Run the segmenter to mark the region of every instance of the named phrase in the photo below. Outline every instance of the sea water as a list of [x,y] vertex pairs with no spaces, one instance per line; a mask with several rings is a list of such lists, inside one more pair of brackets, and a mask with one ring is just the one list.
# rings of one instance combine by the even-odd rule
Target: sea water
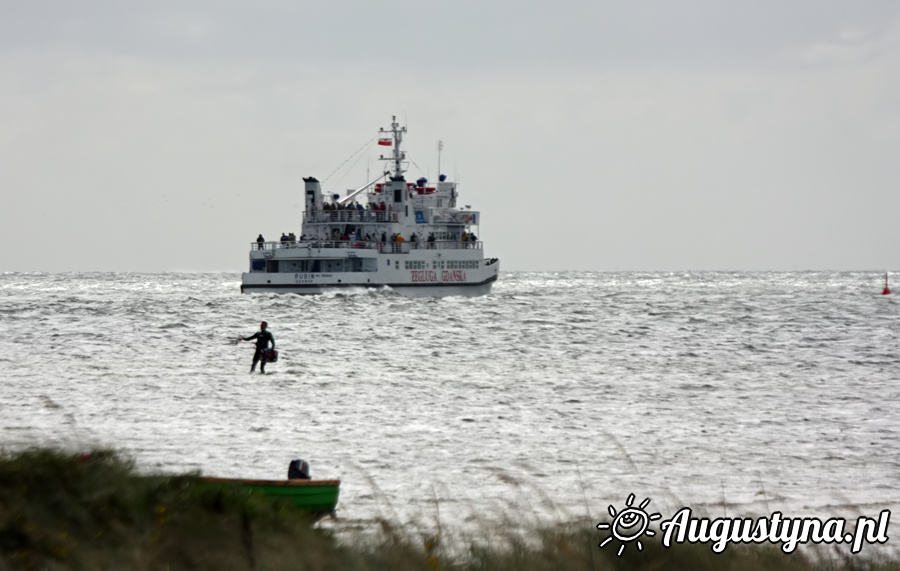
[[[308,459],[315,479],[342,479],[338,521],[365,523],[383,518],[401,525],[462,527],[487,520],[543,524],[579,520],[592,527],[631,494],[652,500],[647,510],[670,515],[685,505],[711,515],[749,516],[777,511],[796,516],[874,515],[900,505],[900,307],[897,295],[881,296],[882,277],[874,273],[809,272],[775,273],[504,273],[490,295],[478,298],[406,299],[388,289],[347,291],[319,296],[240,294],[238,274],[7,273],[0,276],[0,446],[9,451],[31,446],[114,447],[135,460],[140,471],[270,479],[285,478],[290,459]],[[258,330],[259,321],[267,320],[281,356],[264,375],[249,373],[253,344],[235,341]]]

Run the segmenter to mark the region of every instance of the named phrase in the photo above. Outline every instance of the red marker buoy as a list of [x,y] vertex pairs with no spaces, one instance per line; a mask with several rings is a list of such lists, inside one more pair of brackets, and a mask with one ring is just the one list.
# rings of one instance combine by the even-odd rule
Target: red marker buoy
[[885,286],[882,295],[887,295],[891,294],[891,292],[888,286],[888,274],[886,271],[885,278]]

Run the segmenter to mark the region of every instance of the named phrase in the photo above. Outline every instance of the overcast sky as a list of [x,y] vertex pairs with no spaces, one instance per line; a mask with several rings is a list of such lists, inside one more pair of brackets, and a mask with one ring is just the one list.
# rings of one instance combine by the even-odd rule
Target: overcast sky
[[900,180],[900,1],[735,1],[719,0],[615,2],[588,1],[236,1],[155,2],[12,0],[0,3],[0,271],[83,271],[246,270],[248,246],[260,232],[269,240],[300,228],[302,176],[328,177],[326,189],[343,193],[379,169],[376,146],[337,169],[396,115],[409,126],[410,178],[437,176],[437,140],[444,140],[441,169],[460,182],[462,202],[483,213],[479,237],[505,270],[899,270]]

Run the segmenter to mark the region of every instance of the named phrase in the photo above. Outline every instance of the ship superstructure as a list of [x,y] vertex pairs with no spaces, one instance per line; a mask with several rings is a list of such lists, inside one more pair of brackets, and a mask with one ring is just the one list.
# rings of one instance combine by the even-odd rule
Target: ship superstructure
[[387,286],[404,295],[415,296],[483,295],[488,293],[499,272],[498,258],[485,258],[482,242],[477,237],[481,220],[480,212],[458,206],[457,183],[448,181],[443,174],[432,185],[424,177],[409,183],[405,177],[407,163],[402,144],[406,130],[394,117],[390,129],[380,129],[377,145],[391,148],[391,154],[379,157],[391,167],[382,176],[344,195],[324,193],[320,181],[313,177],[304,178],[305,209],[299,239],[284,236],[278,241],[258,241],[250,246],[250,271],[243,274],[241,291],[313,294],[335,288]]

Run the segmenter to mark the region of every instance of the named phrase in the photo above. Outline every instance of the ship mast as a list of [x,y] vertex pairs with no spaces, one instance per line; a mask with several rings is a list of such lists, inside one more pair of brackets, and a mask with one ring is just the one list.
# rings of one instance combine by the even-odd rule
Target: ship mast
[[402,162],[406,157],[405,153],[400,150],[403,135],[406,131],[406,127],[402,127],[397,123],[396,116],[392,116],[392,122],[390,131],[387,131],[383,128],[379,129],[381,133],[391,133],[393,140],[393,157],[387,157],[381,156],[379,160],[394,161],[394,177],[402,177],[404,170],[402,166]]

